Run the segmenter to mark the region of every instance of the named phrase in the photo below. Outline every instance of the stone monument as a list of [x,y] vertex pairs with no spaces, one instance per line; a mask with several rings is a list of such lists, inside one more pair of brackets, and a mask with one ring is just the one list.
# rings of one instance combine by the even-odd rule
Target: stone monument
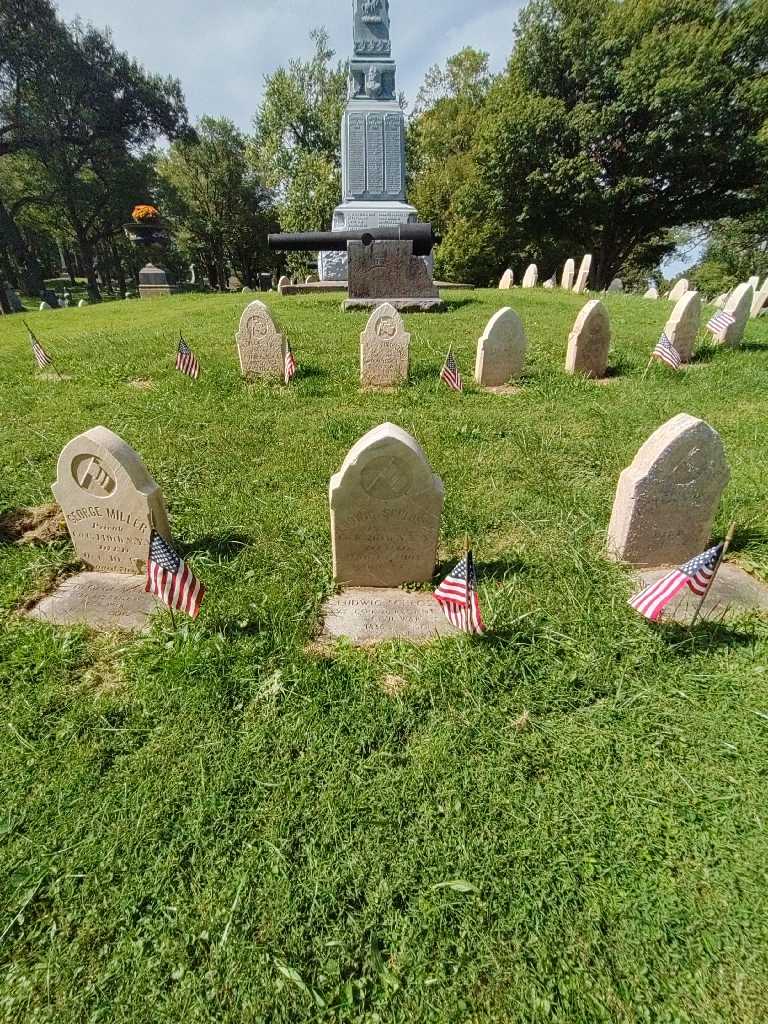
[[685,294],[689,291],[689,281],[686,279],[680,279],[671,290],[669,294],[669,299],[676,302]]
[[679,354],[683,363],[690,363],[700,324],[702,307],[701,298],[698,292],[688,291],[682,295],[676,304],[672,314],[665,327],[664,332],[667,336]]
[[514,284],[514,274],[512,270],[508,268],[501,277],[498,287],[499,290],[508,290],[512,288]]
[[391,304],[386,303],[376,307],[360,337],[361,386],[372,388],[395,388],[408,379],[410,334],[406,332],[401,316]]
[[330,481],[330,502],[334,577],[339,584],[354,587],[395,588],[405,583],[431,581],[434,572],[444,492],[442,482],[433,472],[422,449],[413,437],[394,424],[386,423],[371,430],[351,448],[339,472]]
[[496,313],[488,323],[477,347],[475,379],[479,386],[487,388],[501,388],[512,379],[520,376],[524,365],[528,342],[521,320],[511,308],[506,307]]
[[654,286],[652,286],[644,293],[643,298],[654,300],[659,300],[659,294],[658,289]]
[[538,282],[538,268],[536,264],[532,264],[527,267],[522,282],[522,288],[535,288]]
[[[350,65],[348,101],[343,118],[341,137],[342,171],[342,204],[333,212],[332,231],[356,231],[387,227],[418,220],[417,210],[406,202],[405,183],[405,123],[396,92],[396,65],[391,51],[389,0],[354,0],[354,52]],[[321,252],[319,261],[321,281],[348,280],[347,252]]]
[[611,338],[611,329],[607,310],[599,300],[592,300],[586,304],[580,313],[569,336],[566,363],[566,372],[573,374],[581,374],[591,378],[602,378],[606,375]]
[[721,439],[716,431],[706,423],[687,414],[679,414],[659,428],[640,449],[631,465],[621,473],[608,533],[607,548],[612,558],[639,566],[679,565],[705,550],[710,540],[712,524],[722,493],[731,476]]
[[751,317],[756,318],[759,316],[768,302],[768,275],[762,285],[757,291],[751,309]]
[[242,314],[236,339],[242,376],[247,378],[252,377],[284,378],[287,347],[285,338],[274,322],[266,305],[261,300],[254,300],[246,308]]
[[347,246],[348,258],[348,298],[343,305],[346,310],[375,307],[384,299],[399,311],[422,312],[443,310],[445,306],[433,281],[428,265],[423,258],[413,255],[413,244],[409,241],[376,241],[371,246],[359,241],[350,241]]

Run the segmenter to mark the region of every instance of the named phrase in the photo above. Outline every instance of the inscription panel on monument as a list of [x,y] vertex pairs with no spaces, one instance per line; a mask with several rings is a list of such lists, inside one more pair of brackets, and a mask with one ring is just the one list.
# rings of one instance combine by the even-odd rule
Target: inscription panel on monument
[[353,113],[348,116],[348,159],[347,164],[348,192],[354,195],[361,195],[365,192],[366,184],[366,122],[365,115]]
[[384,117],[380,114],[374,114],[367,115],[367,191],[372,194],[382,194],[384,190]]
[[385,159],[386,193],[391,196],[399,196],[403,190],[402,157],[402,117],[398,114],[387,114],[385,118],[385,139],[384,143]]

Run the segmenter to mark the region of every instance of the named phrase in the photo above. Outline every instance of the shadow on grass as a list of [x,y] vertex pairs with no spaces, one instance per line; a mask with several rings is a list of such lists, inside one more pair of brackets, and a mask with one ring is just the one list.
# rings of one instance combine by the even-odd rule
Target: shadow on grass
[[739,349],[750,352],[764,352],[768,351],[768,344],[751,341],[742,341],[741,345],[736,347]]
[[752,544],[768,544],[768,533],[759,529],[748,527],[737,527],[731,546],[731,551],[738,551],[743,549]]
[[672,656],[682,659],[724,649],[736,649],[754,646],[758,639],[755,632],[727,625],[724,620],[702,620],[694,628],[676,623],[667,623],[661,627],[662,636],[670,644]]
[[479,304],[480,300],[477,298],[454,298],[448,295],[443,295],[441,296],[447,308],[445,312],[450,312],[468,306]]
[[227,531],[219,534],[210,534],[200,538],[192,543],[179,545],[182,557],[192,554],[203,552],[220,561],[230,560],[236,557],[247,547],[253,543],[253,537],[232,531]]

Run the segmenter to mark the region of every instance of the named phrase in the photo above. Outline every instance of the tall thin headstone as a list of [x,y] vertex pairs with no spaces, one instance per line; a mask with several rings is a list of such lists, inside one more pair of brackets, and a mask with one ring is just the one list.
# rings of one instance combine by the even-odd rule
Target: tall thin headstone
[[586,254],[583,258],[580,266],[577,279],[573,291],[577,294],[582,294],[588,290],[593,258],[591,254]]
[[566,262],[563,269],[561,280],[561,288],[568,291],[572,290],[574,284],[575,272],[575,261],[570,257]]
[[477,347],[475,377],[477,384],[482,387],[501,387],[512,379],[520,376],[524,365],[528,342],[521,320],[511,308],[506,307],[496,313],[488,323]]
[[677,302],[682,296],[688,292],[690,287],[688,279],[680,279],[670,291],[669,296],[670,301]]
[[361,383],[363,387],[394,388],[405,382],[408,378],[410,334],[406,332],[403,321],[398,311],[387,302],[375,308],[360,338]]
[[659,428],[641,447],[631,465],[621,473],[608,532],[607,548],[612,558],[639,566],[679,565],[705,550],[710,540],[712,526],[721,496],[731,476],[721,438],[715,430],[704,421],[681,413]]
[[442,482],[433,472],[423,451],[416,440],[402,429],[389,422],[370,431],[351,448],[339,472],[330,480],[330,499],[334,578],[340,584],[353,587],[396,587],[409,582],[429,582],[433,577],[444,494]]
[[751,317],[754,318],[758,317],[768,303],[768,275],[762,285],[757,291],[751,309]]
[[569,336],[566,360],[566,373],[579,374],[592,378],[602,378],[606,375],[611,339],[610,320],[606,309],[599,300],[591,300],[582,309]]
[[512,288],[514,283],[514,272],[510,269],[506,269],[499,283],[498,290],[508,290]]
[[279,330],[265,304],[259,300],[254,300],[246,308],[242,314],[236,338],[241,371],[244,377],[265,377],[280,378],[284,377],[287,348],[285,337]]
[[618,294],[623,293],[624,289],[623,282],[621,279],[616,278],[611,281],[607,290],[607,294]]
[[532,264],[527,267],[522,282],[522,288],[535,288],[538,282],[538,268],[536,264]]
[[731,293],[724,307],[724,312],[730,314],[735,320],[715,342],[726,347],[738,347],[741,343],[746,325],[749,318],[754,298],[754,293],[750,283],[742,283]]
[[701,297],[698,292],[688,291],[677,302],[671,316],[667,322],[664,331],[680,356],[683,363],[690,362],[700,326],[702,307]]
[[171,538],[165,506],[160,490],[135,451],[118,436],[103,426],[98,426],[80,435],[67,444],[59,457],[56,482],[51,489],[62,510],[73,544],[79,558],[97,572],[140,574],[146,564],[151,530],[155,530],[170,542]]

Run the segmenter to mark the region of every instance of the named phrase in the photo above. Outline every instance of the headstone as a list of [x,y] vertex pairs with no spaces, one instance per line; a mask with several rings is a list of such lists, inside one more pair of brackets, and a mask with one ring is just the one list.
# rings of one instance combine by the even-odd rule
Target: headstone
[[228,279],[228,284],[227,286],[229,291],[241,291],[243,286],[241,280],[235,275],[231,275]]
[[285,275],[280,277],[278,284],[278,293],[282,294],[285,287],[292,285],[289,277]]
[[78,303],[78,308],[83,308],[87,306],[88,304],[85,299],[81,299]]
[[751,317],[755,318],[759,316],[768,302],[768,275],[761,286],[757,291],[751,309]]
[[760,284],[760,280],[758,275],[754,275],[748,279],[747,283],[751,285],[754,292],[758,292]]
[[536,287],[538,280],[538,269],[536,264],[530,264],[526,270],[523,278],[522,285],[523,288],[532,288]]
[[248,286],[244,286],[241,290],[241,294],[247,294],[252,292],[253,290]]
[[654,285],[645,292],[643,297],[647,299],[658,300],[659,298],[659,293],[658,289]]
[[713,303],[714,306],[719,309],[722,309],[727,301],[730,294],[730,291],[717,296]]
[[46,303],[51,309],[59,309],[59,301],[55,292],[51,289],[45,288],[40,293],[41,300]]
[[699,293],[694,291],[688,291],[677,302],[671,316],[663,330],[679,354],[683,363],[690,362],[700,326],[702,307],[701,297]]
[[152,527],[170,542],[170,534],[166,511],[161,492],[136,453],[120,437],[101,425],[80,435],[65,446],[58,460],[57,480],[51,490],[62,509],[73,544],[80,559],[96,572],[140,574],[144,570]]
[[319,283],[319,277],[315,274],[308,274],[305,279],[305,284],[312,284]]
[[23,305],[16,291],[9,283],[5,283],[4,286],[5,292],[10,309],[12,313],[15,313],[23,311]]
[[264,377],[283,378],[285,371],[285,360],[287,349],[285,338],[274,322],[266,305],[259,300],[255,300],[247,306],[242,315],[236,336],[241,372],[244,377]]
[[[166,297],[176,294],[179,290],[176,285],[171,284],[166,270],[155,265],[150,262],[140,269],[138,283],[138,290],[140,299],[149,299]],[[133,297],[133,293],[126,292],[126,298]]]
[[390,388],[399,386],[407,380],[409,368],[409,356],[410,334],[406,332],[401,316],[393,306],[386,302],[375,309],[360,337],[361,386]]
[[488,323],[477,347],[475,379],[480,387],[501,387],[511,379],[520,376],[524,365],[528,342],[521,320],[511,308],[507,307],[498,311]]
[[555,274],[551,278],[544,282],[543,287],[544,289],[551,290],[555,289],[557,286],[557,279]]
[[53,308],[46,302],[41,302],[39,307],[39,311],[42,312],[47,310],[51,310]]
[[640,566],[680,565],[706,549],[710,539],[712,525],[721,496],[730,478],[730,473],[721,439],[718,433],[704,421],[681,413],[663,425],[643,444],[631,465],[621,473],[608,532],[608,551],[612,558]]
[[607,311],[600,300],[592,300],[586,304],[579,314],[568,340],[568,348],[566,360],[566,372],[573,374],[581,374],[591,378],[604,378],[607,368],[611,337],[610,323]]
[[566,262],[563,269],[561,280],[561,288],[568,291],[572,290],[574,284],[575,272],[575,261],[570,257]]
[[512,288],[514,283],[514,272],[510,269],[506,269],[499,283],[498,290],[508,290]]
[[669,296],[670,301],[677,302],[689,289],[689,281],[686,279],[680,279],[670,291]]
[[607,290],[607,294],[616,294],[623,293],[624,289],[623,283],[621,279],[615,278],[610,284]]
[[749,283],[742,283],[731,293],[724,307],[724,312],[729,313],[734,319],[734,323],[730,325],[720,337],[715,339],[716,343],[728,347],[738,347],[741,343],[754,299],[754,293],[752,287]]
[[433,578],[444,493],[442,482],[433,472],[423,451],[414,438],[397,426],[387,423],[371,430],[352,447],[339,472],[330,481],[330,498],[334,577],[339,584],[357,587],[397,587],[408,582],[428,582]]
[[577,280],[573,290],[575,294],[583,294],[588,288],[592,265],[592,255],[588,254],[583,257],[578,274]]
[[344,308],[349,310],[374,307],[384,300],[389,302],[397,309],[403,311],[418,311],[441,310],[444,306],[430,272],[423,259],[413,255],[413,243],[409,241],[376,241],[367,246],[361,241],[350,241],[347,246],[349,279],[348,284],[348,298],[344,303]]

